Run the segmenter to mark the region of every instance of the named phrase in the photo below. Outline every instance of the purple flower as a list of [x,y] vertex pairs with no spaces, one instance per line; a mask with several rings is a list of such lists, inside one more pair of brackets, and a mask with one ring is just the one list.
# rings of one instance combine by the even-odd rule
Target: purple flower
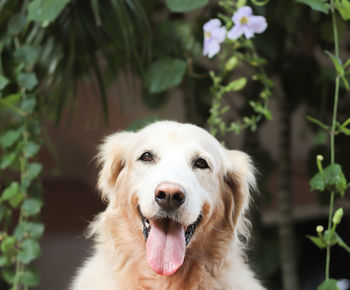
[[235,40],[239,38],[243,34],[248,39],[253,37],[255,33],[262,33],[267,27],[267,23],[265,17],[261,16],[254,16],[252,13],[252,8],[248,6],[243,6],[239,8],[233,16],[232,19],[234,23],[234,27],[229,31],[227,37],[230,39]]
[[225,27],[221,27],[221,23],[219,19],[211,19],[210,21],[206,22],[203,26],[204,36],[204,40],[203,55],[207,55],[210,59],[220,51],[220,45],[225,39],[226,31]]

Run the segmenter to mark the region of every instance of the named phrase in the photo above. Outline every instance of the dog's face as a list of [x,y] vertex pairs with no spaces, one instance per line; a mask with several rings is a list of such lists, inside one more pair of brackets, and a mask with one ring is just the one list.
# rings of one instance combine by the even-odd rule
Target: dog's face
[[220,216],[234,227],[247,206],[249,198],[249,187],[254,184],[254,177],[249,159],[246,154],[238,151],[230,151],[223,148],[217,140],[204,130],[194,125],[163,121],[155,123],[136,133],[117,133],[107,138],[100,151],[100,159],[102,163],[102,168],[99,179],[99,187],[112,205],[127,207],[138,214],[140,218],[136,221],[140,226],[139,234],[143,232],[146,239],[146,255],[149,264],[156,273],[164,275],[171,275],[181,266],[185,258],[186,247],[191,247],[191,240],[196,239],[196,228],[209,223],[213,216]]

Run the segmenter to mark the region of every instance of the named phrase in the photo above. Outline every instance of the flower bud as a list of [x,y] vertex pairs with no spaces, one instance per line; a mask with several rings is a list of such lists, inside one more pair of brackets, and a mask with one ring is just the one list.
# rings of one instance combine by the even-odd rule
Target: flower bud
[[322,225],[318,225],[316,228],[316,230],[318,233],[322,233],[324,231],[324,227]]
[[334,213],[333,219],[333,223],[336,225],[340,223],[344,213],[343,214],[343,210],[344,209],[340,208]]
[[236,5],[237,5],[238,8],[241,8],[239,7],[245,6],[247,1],[245,0],[238,0]]
[[227,61],[225,65],[225,69],[226,71],[230,71],[234,69],[234,67],[235,69],[238,63],[238,58],[235,56],[232,57]]
[[320,155],[317,155],[316,159],[317,157],[317,161],[323,161],[324,157],[323,156],[319,154]]

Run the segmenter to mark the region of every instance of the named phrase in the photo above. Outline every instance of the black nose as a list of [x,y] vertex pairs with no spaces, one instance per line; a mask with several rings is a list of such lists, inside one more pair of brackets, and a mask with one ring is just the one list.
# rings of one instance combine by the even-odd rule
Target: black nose
[[178,208],[184,203],[186,195],[185,190],[183,187],[177,184],[165,182],[158,185],[155,191],[155,200],[159,206],[165,210],[169,211],[174,210]]

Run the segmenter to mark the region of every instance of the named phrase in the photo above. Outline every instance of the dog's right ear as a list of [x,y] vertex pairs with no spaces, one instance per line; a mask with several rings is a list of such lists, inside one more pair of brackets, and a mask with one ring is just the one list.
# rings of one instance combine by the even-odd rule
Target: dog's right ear
[[125,166],[127,153],[135,133],[129,132],[119,132],[105,138],[104,142],[100,145],[99,150],[97,157],[97,161],[101,168],[99,173],[98,180],[98,188],[101,192],[102,198],[107,201],[110,201],[111,197],[115,191],[115,185],[118,177],[120,173]]

